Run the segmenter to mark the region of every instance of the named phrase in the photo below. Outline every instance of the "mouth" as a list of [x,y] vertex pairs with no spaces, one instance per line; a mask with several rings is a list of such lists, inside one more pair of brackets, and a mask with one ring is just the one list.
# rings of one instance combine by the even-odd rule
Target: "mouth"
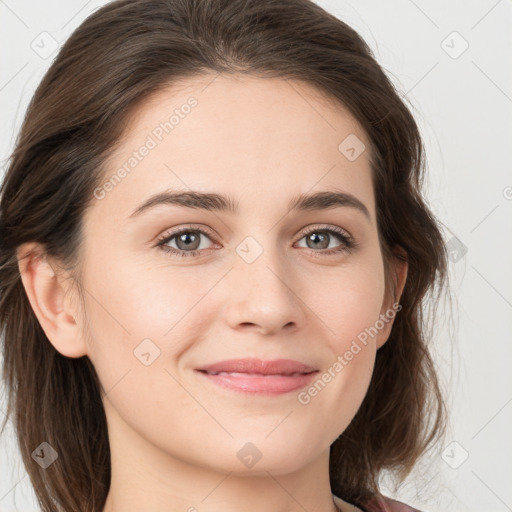
[[196,369],[197,372],[213,383],[221,387],[244,393],[271,395],[278,395],[290,392],[304,387],[310,383],[314,375],[319,371],[315,367],[292,360],[264,360],[253,358],[223,361]]

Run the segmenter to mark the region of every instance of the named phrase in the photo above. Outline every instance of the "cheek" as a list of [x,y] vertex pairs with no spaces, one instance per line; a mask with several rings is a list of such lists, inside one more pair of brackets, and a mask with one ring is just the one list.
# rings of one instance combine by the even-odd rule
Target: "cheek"
[[146,269],[135,263],[127,261],[117,265],[113,271],[105,271],[99,270],[90,272],[87,279],[88,288],[95,291],[87,296],[88,309],[90,313],[90,326],[95,339],[100,339],[108,333],[119,332],[121,337],[130,338],[134,345],[140,337],[158,339],[170,334],[174,328],[183,320],[193,305],[205,292],[184,273],[178,269],[172,274],[164,268]]
[[[211,306],[217,294],[209,292],[223,275],[224,271],[215,272],[202,270],[198,267],[170,267],[164,263],[150,268],[137,261],[125,259],[114,267],[102,267],[100,261],[92,262],[85,280],[87,290],[91,292],[86,294],[87,326],[90,342],[88,355],[95,367],[103,387],[107,391],[124,379],[124,388],[128,387],[127,381],[140,382],[141,386],[132,388],[128,394],[134,401],[140,395],[142,385],[146,388],[145,396],[163,396],[162,384],[169,385],[168,393],[180,395],[179,387],[165,371],[173,372],[184,353],[194,346],[197,340],[219,317]],[[156,393],[151,393],[153,387]]]
[[170,283],[165,283],[162,279],[153,282],[149,279],[154,273],[145,273],[126,262],[117,265],[113,268],[102,268],[99,261],[90,265],[90,270],[85,280],[85,287],[89,293],[85,295],[87,335],[90,342],[88,355],[96,368],[101,381],[106,389],[114,385],[126,372],[145,366],[143,362],[156,361],[165,353],[163,343],[172,337],[172,328],[186,312],[184,304],[177,289]]
[[312,309],[319,312],[319,316],[329,328],[329,332],[334,336],[332,346],[336,353],[347,350],[353,340],[372,326],[378,320],[384,298],[384,281],[383,266],[379,262],[369,265],[361,261],[341,269],[327,277],[318,276],[314,281],[316,286],[310,290],[310,296],[314,297],[315,304]]
[[[325,283],[320,276],[315,280],[316,284],[324,284],[321,288],[316,286],[313,295],[316,304],[311,309],[319,312],[322,322],[327,328],[325,339],[329,341],[331,355],[319,377],[321,380],[310,393],[306,391],[302,403],[307,403],[314,398],[315,404],[321,417],[320,410],[339,410],[340,400],[344,403],[343,412],[338,418],[344,428],[348,421],[356,412],[364,397],[372,375],[376,351],[376,336],[378,327],[382,327],[379,321],[384,295],[384,270],[381,261],[373,257],[371,264],[362,260],[358,263],[339,270]],[[318,401],[315,397],[321,392],[322,396]]]
[[192,330],[186,325],[190,320],[187,314],[198,299],[194,300],[196,293],[184,294],[180,284],[187,285],[186,279],[162,279],[164,272],[135,270],[130,264],[116,266],[115,272],[91,272],[88,277],[88,288],[91,292],[86,298],[89,336],[91,340],[89,355],[106,395],[105,407],[115,411],[113,418],[118,415],[142,435],[163,422],[171,429],[180,427],[182,420],[173,411],[187,409],[190,421],[204,421],[199,411],[191,410],[189,396],[179,383],[180,377],[176,375],[174,363],[193,341]]
[[317,378],[297,395],[297,400],[303,414],[312,420],[311,430],[323,430],[325,434],[322,442],[327,446],[335,440],[348,426],[360,407],[367,392],[373,371],[376,353],[375,328],[381,309],[384,290],[383,276],[376,265],[375,270],[352,268],[338,277],[337,284],[331,285],[329,294],[317,294],[317,310],[322,312],[322,320],[329,328],[330,335],[326,335],[325,340],[329,340],[330,354]]

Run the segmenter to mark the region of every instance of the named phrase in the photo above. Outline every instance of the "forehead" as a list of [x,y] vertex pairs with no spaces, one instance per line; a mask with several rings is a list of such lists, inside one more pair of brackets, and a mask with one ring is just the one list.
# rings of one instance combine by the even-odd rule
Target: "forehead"
[[[140,104],[128,121],[123,137],[106,163],[103,184],[112,182],[99,207],[104,214],[127,218],[143,198],[170,189],[222,192],[239,199],[240,203],[246,206],[279,203],[284,207],[290,198],[315,189],[344,188],[366,202],[369,210],[373,211],[373,196],[370,165],[371,147],[367,135],[345,106],[303,81],[251,76],[208,74],[181,80],[153,94]],[[352,147],[361,154],[355,159],[345,152]]]
[[[246,140],[247,144],[260,141],[274,142],[274,147],[289,139],[288,135],[294,135],[293,143],[324,140],[328,144],[333,144],[337,148],[336,142],[345,135],[354,134],[370,149],[369,141],[365,132],[346,106],[317,88],[303,81],[280,78],[266,78],[258,76],[233,74],[208,74],[184,78],[152,94],[139,104],[127,122],[123,139],[128,143],[152,133],[156,139],[165,138],[164,143],[172,143],[170,133],[175,139],[182,131],[191,145],[196,141],[201,143],[203,135],[225,142]],[[294,150],[299,153],[300,147],[295,145]],[[368,150],[365,156],[370,157]]]

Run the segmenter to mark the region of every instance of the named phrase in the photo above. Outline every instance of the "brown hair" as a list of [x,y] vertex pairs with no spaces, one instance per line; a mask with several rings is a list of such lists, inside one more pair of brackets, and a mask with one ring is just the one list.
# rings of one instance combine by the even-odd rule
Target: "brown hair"
[[[360,36],[350,27],[309,0],[117,0],[92,13],[65,43],[31,100],[2,185],[0,203],[0,327],[3,338],[3,377],[8,393],[7,419],[12,414],[23,461],[43,511],[102,511],[110,484],[110,454],[106,421],[96,371],[87,357],[69,358],[57,352],[44,333],[30,305],[20,277],[15,249],[25,242],[40,242],[48,255],[61,261],[81,288],[77,269],[82,238],[82,217],[105,173],[105,162],[122,135],[125,124],[142,100],[172,83],[204,72],[239,73],[303,80],[347,107],[369,136],[374,157],[372,167],[380,241],[386,266],[392,256],[406,258],[410,269],[401,299],[402,310],[396,317],[387,343],[377,351],[374,373],[365,399],[346,431],[331,445],[330,472],[332,493],[361,507],[378,489],[378,477],[386,469],[404,479],[427,448],[446,431],[446,407],[428,345],[425,317],[425,296],[446,283],[446,250],[438,224],[423,200],[421,192],[425,162],[423,145],[416,121]],[[61,455],[48,469],[42,469],[31,457],[33,450],[45,440]],[[395,252],[401,246],[407,255]]]

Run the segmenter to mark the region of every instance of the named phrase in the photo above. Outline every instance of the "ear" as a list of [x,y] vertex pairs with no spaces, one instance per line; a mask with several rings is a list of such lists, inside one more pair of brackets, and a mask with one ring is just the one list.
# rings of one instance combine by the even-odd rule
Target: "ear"
[[401,306],[399,302],[406,282],[408,270],[407,254],[403,248],[398,246],[393,249],[388,271],[391,275],[390,280],[392,284],[386,286],[386,292],[379,318],[384,325],[379,331],[376,337],[376,348],[379,349],[388,340],[396,315],[400,314]]
[[49,260],[41,244],[31,242],[20,245],[17,250],[18,265],[23,285],[34,313],[38,320],[48,339],[59,353],[70,358],[76,358],[86,355],[86,344],[83,340],[82,333],[75,320],[79,311],[69,301],[69,293],[73,279],[67,278],[57,271],[57,265]]

